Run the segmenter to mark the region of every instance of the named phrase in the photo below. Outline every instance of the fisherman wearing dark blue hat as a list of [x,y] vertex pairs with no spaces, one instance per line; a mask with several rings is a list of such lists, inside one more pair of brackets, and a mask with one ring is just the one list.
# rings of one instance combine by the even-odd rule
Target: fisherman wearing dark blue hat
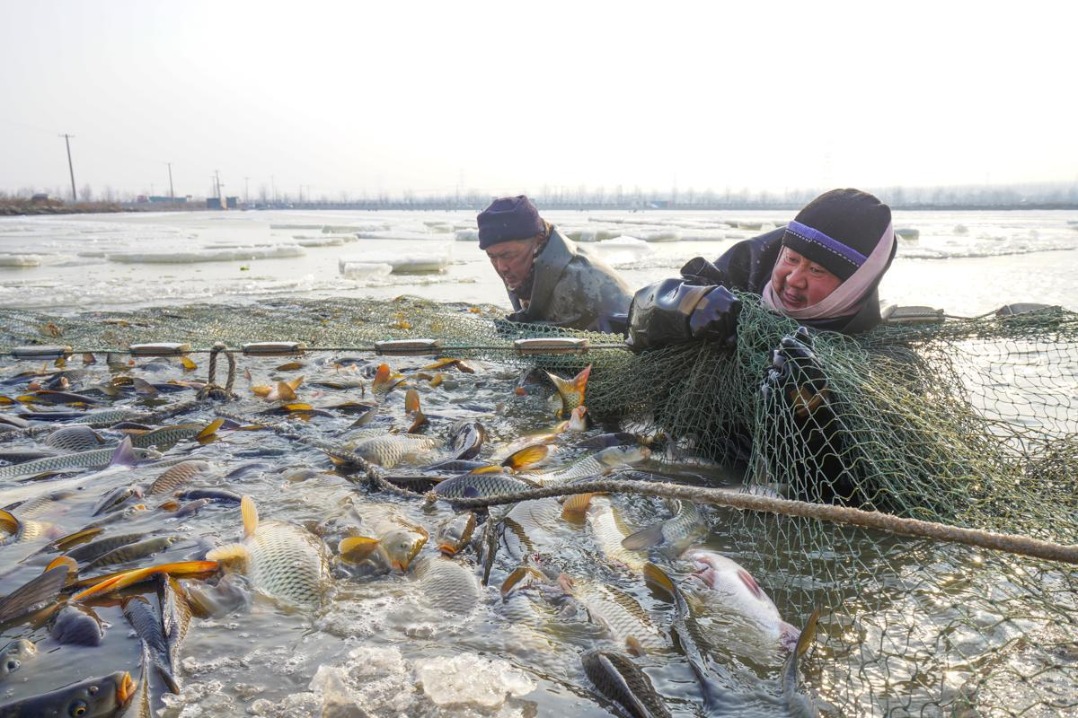
[[737,320],[741,304],[732,291],[759,293],[764,304],[777,313],[794,318],[809,327],[853,334],[873,329],[881,320],[877,287],[895,255],[896,245],[889,207],[870,194],[854,189],[836,189],[823,194],[804,207],[787,226],[736,244],[713,262],[697,256],[682,268],[682,277],[663,280],[637,291],[630,315],[629,344],[635,351],[695,340],[732,344],[736,339]]
[[[737,243],[714,262],[698,257],[684,265],[681,277],[663,280],[637,291],[630,310],[628,345],[636,352],[687,342],[704,341],[727,347],[735,347],[742,300],[734,292],[759,294],[762,305],[801,324],[797,331],[783,337],[771,354],[771,361],[760,384],[763,410],[756,420],[773,422],[774,434],[798,445],[801,498],[856,505],[871,501],[846,457],[853,442],[835,416],[837,402],[830,389],[826,372],[815,355],[812,329],[854,334],[870,330],[881,322],[878,286],[895,255],[896,245],[889,207],[870,194],[854,189],[836,189],[815,198],[786,227]],[[752,455],[751,430],[735,423],[712,430],[724,439],[718,442],[716,459],[725,464],[745,464]],[[769,467],[768,475],[783,476],[784,467]]]
[[627,284],[613,269],[566,237],[554,226],[541,218],[535,206],[527,196],[496,198],[477,218],[479,243],[504,283],[514,310],[508,320],[527,323],[540,323],[591,331],[611,331],[616,316],[624,320],[632,296]]

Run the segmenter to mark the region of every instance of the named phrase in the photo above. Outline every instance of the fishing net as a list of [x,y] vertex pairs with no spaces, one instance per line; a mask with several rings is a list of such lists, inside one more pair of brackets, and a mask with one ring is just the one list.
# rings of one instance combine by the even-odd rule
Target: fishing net
[[[501,308],[439,304],[409,297],[383,302],[345,298],[321,301],[282,300],[247,306],[206,305],[60,316],[14,310],[0,310],[0,352],[36,345],[60,345],[77,352],[123,352],[139,342],[178,342],[195,354],[219,343],[237,354],[247,342],[302,341],[306,351],[375,352],[386,340],[435,339],[434,354],[540,368],[568,377],[591,365],[586,404],[594,420],[656,438],[656,455],[670,465],[699,467],[709,482],[782,497],[844,503],[897,516],[1072,545],[1078,538],[1078,314],[1055,308],[958,320],[927,311],[920,321],[892,321],[855,338],[827,332],[798,337],[796,322],[768,313],[752,296],[744,296],[736,349],[693,344],[631,354],[617,336],[514,324],[504,321]],[[1078,581],[1070,565],[806,518],[721,508],[712,515],[712,536],[762,583],[785,616],[805,616],[817,607],[824,611],[817,648],[802,665],[803,683],[827,712],[843,715],[1057,715],[1078,709]],[[584,341],[587,348],[535,349],[517,340],[558,337]]]

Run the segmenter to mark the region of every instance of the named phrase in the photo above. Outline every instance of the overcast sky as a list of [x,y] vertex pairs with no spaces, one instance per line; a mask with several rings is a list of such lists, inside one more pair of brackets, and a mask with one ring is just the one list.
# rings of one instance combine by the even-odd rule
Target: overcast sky
[[473,190],[494,195],[562,188],[670,190],[930,186],[1078,180],[1078,122],[1075,118],[1074,12],[1063,2],[775,2],[591,2],[462,2],[402,0],[323,2],[0,0],[0,192],[30,188],[71,190],[63,134],[69,134],[76,184],[102,192],[167,194],[170,164],[176,193],[205,196],[217,171],[228,194],[256,196],[262,187],[313,197],[442,194]]

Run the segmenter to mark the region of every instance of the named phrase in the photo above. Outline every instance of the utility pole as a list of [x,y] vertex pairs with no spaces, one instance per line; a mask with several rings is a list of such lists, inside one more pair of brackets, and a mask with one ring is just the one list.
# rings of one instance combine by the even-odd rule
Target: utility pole
[[175,195],[174,193],[173,180],[171,166],[172,162],[167,162],[169,179],[170,193],[170,200],[174,199]]
[[71,181],[72,195],[73,202],[77,202],[77,195],[71,155],[69,139],[74,136],[66,134],[61,135],[65,140],[65,145],[66,145],[70,176]]

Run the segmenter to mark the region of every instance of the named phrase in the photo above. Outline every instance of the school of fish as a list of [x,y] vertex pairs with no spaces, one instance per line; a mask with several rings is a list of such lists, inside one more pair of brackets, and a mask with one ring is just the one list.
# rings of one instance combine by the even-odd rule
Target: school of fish
[[[457,510],[452,499],[491,497],[647,472],[665,481],[662,442],[652,438],[590,425],[585,397],[590,365],[572,372],[524,371],[492,363],[448,358],[352,356],[335,351],[288,358],[244,357],[231,395],[205,381],[196,356],[137,358],[119,354],[73,354],[55,361],[6,360],[0,377],[0,716],[183,716],[185,705],[215,715],[455,715],[505,706],[522,714],[627,715],[814,715],[818,709],[798,678],[798,662],[811,647],[817,619],[808,606],[785,617],[750,571],[709,542],[712,515],[698,504],[616,494],[583,494],[522,500],[484,510]],[[735,676],[717,647],[743,644],[769,678]]]

